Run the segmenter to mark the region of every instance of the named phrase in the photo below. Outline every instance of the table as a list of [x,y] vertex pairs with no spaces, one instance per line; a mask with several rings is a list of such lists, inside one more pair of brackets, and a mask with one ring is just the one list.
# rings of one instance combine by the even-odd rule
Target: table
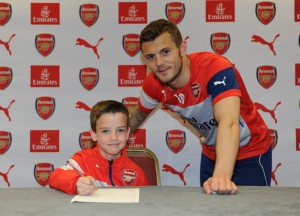
[[159,187],[141,187],[140,192],[140,203],[125,204],[99,203],[71,203],[71,200],[74,196],[46,187],[42,188],[16,188],[0,189],[0,216],[33,216],[37,215],[42,216],[79,215],[92,216],[97,216],[101,215],[114,216],[118,215],[127,216],[146,216],[150,215],[157,216],[161,215],[165,216],[214,215],[228,215],[232,216],[237,215],[241,216],[246,215],[278,215],[282,216],[291,215],[300,215],[300,187],[259,187],[239,186],[239,192],[235,195],[206,195],[201,188],[191,187],[157,186]]

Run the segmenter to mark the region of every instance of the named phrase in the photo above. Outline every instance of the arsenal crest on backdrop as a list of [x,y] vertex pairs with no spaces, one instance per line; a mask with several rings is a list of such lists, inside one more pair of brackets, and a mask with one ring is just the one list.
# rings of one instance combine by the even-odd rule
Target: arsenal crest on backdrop
[[55,36],[51,34],[46,33],[42,33],[37,35],[36,34],[35,43],[37,50],[42,56],[47,57],[53,50],[55,46]]
[[45,96],[41,97],[38,97],[35,104],[36,110],[38,114],[42,119],[46,120],[51,117],[54,112],[55,108],[55,99],[52,97]]
[[12,69],[8,67],[0,67],[0,90],[3,90],[7,88],[10,84],[12,80],[13,76]]
[[4,26],[9,21],[11,17],[12,11],[11,5],[8,3],[0,2],[0,26]]
[[165,12],[167,17],[169,21],[173,22],[174,24],[178,24],[183,20],[185,13],[185,7],[184,3],[178,2],[171,2],[166,4]]
[[95,4],[82,4],[80,7],[79,12],[81,21],[87,26],[90,27],[95,24],[98,19],[100,13],[99,6]]
[[6,153],[10,147],[12,142],[12,137],[10,132],[6,131],[0,131],[0,155],[2,155]]
[[263,65],[265,66],[261,66],[257,67],[257,69],[256,73],[257,79],[259,83],[263,88],[267,89],[271,87],[275,82],[277,77],[277,72],[276,67],[267,65]]
[[276,7],[275,3],[271,2],[263,1],[265,2],[260,2],[256,4],[256,15],[258,19],[262,24],[267,25],[274,19],[276,12]]
[[36,163],[34,167],[34,175],[37,182],[39,184],[44,187],[48,185],[49,176],[50,176],[54,169],[54,168],[53,164],[49,163]]
[[212,49],[213,49],[216,54],[222,55],[229,49],[230,43],[230,35],[227,33],[222,32],[212,33],[211,36],[210,41]]
[[125,51],[129,56],[134,57],[140,50],[140,42],[139,35],[137,34],[125,34],[123,37],[123,47]]

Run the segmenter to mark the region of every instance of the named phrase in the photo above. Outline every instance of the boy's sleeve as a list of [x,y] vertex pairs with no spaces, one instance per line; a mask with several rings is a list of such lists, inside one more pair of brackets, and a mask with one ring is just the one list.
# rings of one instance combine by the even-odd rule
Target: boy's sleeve
[[64,167],[64,166],[60,168],[56,168],[52,173],[49,178],[49,183],[48,181],[49,187],[59,190],[60,190],[66,193],[71,194],[77,194],[76,185],[77,182],[80,177],[80,176],[77,172],[73,170],[69,170],[63,169]]

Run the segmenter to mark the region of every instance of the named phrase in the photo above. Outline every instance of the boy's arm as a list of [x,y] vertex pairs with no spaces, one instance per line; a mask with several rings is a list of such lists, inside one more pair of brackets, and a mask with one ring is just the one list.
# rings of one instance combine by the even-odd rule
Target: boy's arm
[[84,176],[84,174],[77,170],[76,169],[76,168],[69,164],[67,164],[59,168],[55,169],[53,173],[51,175],[49,179],[49,186],[52,188],[63,191],[64,192],[69,194],[73,194],[86,195],[94,193],[94,192],[97,188],[97,187],[94,183],[95,179],[91,176]]
[[60,168],[56,168],[52,173],[50,177],[49,178],[49,183],[48,181],[49,187],[59,190],[60,190],[66,193],[71,194],[77,194],[76,185],[77,182],[80,177],[80,175],[74,170],[67,170]]

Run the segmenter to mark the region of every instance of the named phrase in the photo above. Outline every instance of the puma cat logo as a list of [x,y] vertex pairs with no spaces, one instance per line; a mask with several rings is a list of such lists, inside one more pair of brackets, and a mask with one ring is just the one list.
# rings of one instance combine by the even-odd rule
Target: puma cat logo
[[280,35],[281,34],[277,34],[273,40],[272,42],[268,42],[259,36],[257,35],[253,35],[252,38],[251,42],[257,42],[262,44],[263,45],[267,45],[273,53],[275,56],[276,54],[276,53],[274,49],[274,45],[273,44],[275,41]]
[[9,106],[5,108],[6,107],[2,107],[0,104],[0,111],[3,111],[6,116],[10,122],[11,120],[11,118],[9,113],[9,109],[13,102],[14,104],[15,100],[12,100],[9,105]]
[[275,173],[277,171],[278,167],[282,165],[280,162],[279,164],[277,164],[276,168],[275,168],[273,172],[272,170],[272,176],[271,177],[272,179],[275,183],[275,185],[278,185],[278,183]]
[[0,177],[1,175],[6,183],[7,183],[8,187],[10,187],[10,182],[8,180],[8,174],[10,171],[14,166],[15,165],[11,165],[6,173],[4,173],[0,172]]
[[226,86],[225,80],[226,78],[226,76],[224,76],[223,81],[216,81],[214,82],[214,86],[222,84],[225,86]]
[[277,108],[281,103],[280,101],[274,106],[276,107],[272,110],[267,108],[263,105],[259,103],[255,102],[254,105],[255,105],[257,110],[262,110],[262,111],[270,114],[273,119],[274,119],[275,123],[277,123],[277,119],[275,113],[275,111]]
[[84,103],[80,101],[77,101],[76,104],[76,109],[83,109],[87,111],[91,111],[91,108]]
[[162,172],[169,172],[175,175],[178,175],[180,179],[181,179],[184,184],[184,186],[186,186],[186,182],[184,177],[184,173],[186,169],[191,165],[189,164],[187,164],[184,169],[184,170],[180,172],[174,169],[174,168],[167,164],[164,164],[163,167]]
[[13,35],[11,35],[10,39],[6,42],[5,42],[0,39],[0,44],[2,44],[6,49],[9,53],[9,55],[12,55],[12,53],[10,49],[9,44],[11,40],[15,35],[14,33]]
[[88,42],[85,40],[81,38],[77,38],[76,43],[76,45],[84,46],[84,47],[92,49],[93,51],[96,55],[99,60],[100,58],[100,57],[98,53],[98,49],[97,48],[99,44],[103,39],[103,37],[99,39],[97,44],[96,45],[92,45]]

